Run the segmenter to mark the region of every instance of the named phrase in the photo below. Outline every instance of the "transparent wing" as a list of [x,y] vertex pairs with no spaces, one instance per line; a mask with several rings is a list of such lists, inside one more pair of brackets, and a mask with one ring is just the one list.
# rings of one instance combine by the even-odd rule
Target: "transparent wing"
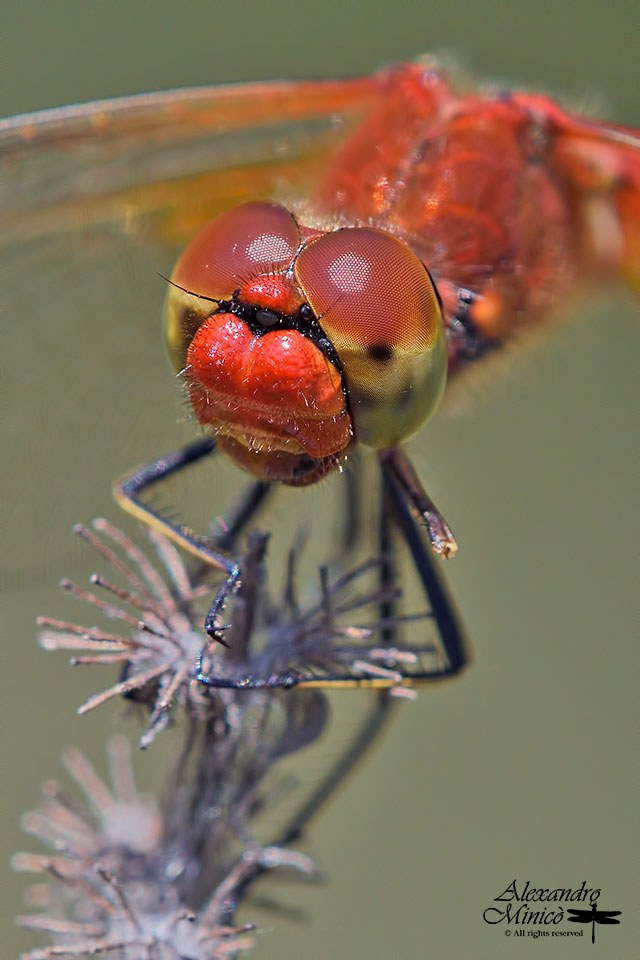
[[108,223],[127,231],[153,232],[177,242],[189,237],[192,226],[224,206],[247,197],[268,194],[283,181],[301,182],[314,166],[322,162],[345,121],[362,110],[375,87],[375,80],[255,84],[188,89],[66,107],[0,121],[0,158],[2,173],[0,208],[11,229],[3,231],[3,240],[13,243],[22,235],[67,230],[87,221]]

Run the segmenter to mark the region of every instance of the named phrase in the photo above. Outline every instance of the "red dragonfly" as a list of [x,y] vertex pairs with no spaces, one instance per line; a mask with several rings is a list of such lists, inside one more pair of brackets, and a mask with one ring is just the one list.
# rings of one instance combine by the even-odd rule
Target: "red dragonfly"
[[[460,90],[434,63],[425,61],[389,70],[373,78],[321,83],[266,84],[179,92],[69,108],[6,122],[0,131],[7,163],[32,190],[28,202],[20,195],[18,232],[26,236],[45,230],[50,206],[72,226],[90,209],[91,222],[130,217],[137,230],[148,229],[168,242],[190,240],[171,277],[165,312],[165,336],[170,357],[186,389],[196,418],[212,435],[134,472],[116,485],[116,499],[133,514],[162,529],[190,551],[225,571],[228,577],[213,603],[205,626],[219,640],[220,612],[241,571],[226,553],[274,483],[305,486],[342,467],[357,445],[374,449],[383,474],[382,510],[405,535],[433,609],[446,656],[437,676],[455,674],[465,662],[462,632],[417,528],[424,525],[433,551],[447,558],[458,549],[453,534],[421,484],[402,446],[436,409],[447,379],[508,341],[520,328],[548,317],[580,285],[621,273],[637,285],[640,279],[640,152],[637,132],[570,113],[545,96]],[[212,544],[153,512],[139,497],[143,489],[220,448],[257,480],[233,515],[225,544]],[[274,203],[283,182],[316,182],[306,199]],[[319,682],[316,678],[290,675],[258,679],[254,685]],[[87,173],[98,140],[104,165],[99,183]],[[168,180],[179,148],[182,178]],[[217,685],[228,683],[198,669],[199,680]],[[323,682],[353,682],[349,677],[326,677]],[[419,670],[411,679],[434,676]]]

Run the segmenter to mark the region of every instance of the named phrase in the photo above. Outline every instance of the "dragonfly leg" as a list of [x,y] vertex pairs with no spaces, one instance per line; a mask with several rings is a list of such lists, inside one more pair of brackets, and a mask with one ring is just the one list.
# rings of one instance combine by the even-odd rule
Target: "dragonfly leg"
[[[378,690],[372,698],[367,713],[350,743],[345,747],[326,776],[320,783],[306,803],[298,810],[283,833],[277,838],[276,843],[286,845],[298,840],[309,822],[341,785],[357,764],[363,760],[375,742],[391,715],[395,700],[388,690]],[[378,546],[382,562],[380,568],[379,581],[382,599],[379,605],[379,616],[384,625],[380,635],[382,644],[392,647],[397,646],[397,629],[393,621],[396,605],[392,593],[395,580],[395,570],[391,529],[392,511],[389,491],[383,477],[378,530]]]
[[355,452],[343,474],[343,488],[344,502],[342,507],[343,513],[341,523],[340,541],[341,557],[348,555],[355,547],[359,540],[362,524],[362,516],[360,508],[362,493],[362,469],[359,456]]
[[203,562],[225,572],[227,577],[215,596],[205,621],[205,628],[210,636],[224,644],[219,629],[219,619],[226,600],[239,581],[240,571],[239,565],[213,547],[210,542],[198,536],[186,526],[174,522],[164,517],[140,499],[141,492],[215,451],[216,446],[214,438],[205,438],[190,444],[174,452],[156,459],[114,482],[113,492],[116,502],[128,513],[165,536]]
[[[227,514],[217,518],[212,524],[212,539],[218,549],[225,551],[230,551],[235,547],[236,541],[261,508],[273,489],[273,485],[262,481],[257,481],[247,488],[239,501]],[[217,526],[219,532],[214,531]]]
[[411,508],[413,501],[408,501],[406,487],[393,470],[383,470],[383,483],[396,525],[407,544],[430,606],[447,662],[431,674],[425,675],[422,679],[443,679],[456,674],[468,663],[468,658],[463,627],[459,620],[452,600],[437,570],[430,550],[425,544],[419,525]]
[[382,473],[380,487],[380,503],[378,529],[378,541],[381,560],[379,575],[379,585],[382,598],[379,605],[379,616],[383,627],[380,634],[382,646],[396,646],[396,628],[393,621],[397,608],[397,601],[394,595],[394,589],[397,581],[396,570],[396,560],[392,533],[393,513],[393,505],[389,486]]
[[454,556],[458,548],[455,538],[446,521],[426,492],[406,453],[401,448],[397,447],[380,452],[379,457],[384,473],[403,494],[420,516],[425,521],[430,542],[434,552],[446,558]]

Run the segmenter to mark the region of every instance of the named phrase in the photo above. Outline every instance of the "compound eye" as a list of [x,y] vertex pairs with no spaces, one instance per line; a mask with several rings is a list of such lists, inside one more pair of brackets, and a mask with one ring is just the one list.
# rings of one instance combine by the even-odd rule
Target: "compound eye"
[[295,274],[315,314],[340,355],[341,349],[360,350],[380,360],[392,356],[395,351],[423,351],[429,349],[438,336],[441,319],[436,293],[424,265],[407,245],[392,235],[373,228],[345,228],[322,236],[306,245],[295,260]]
[[299,232],[296,222],[288,210],[279,204],[264,202],[251,202],[232,209],[211,220],[189,244],[178,261],[172,275],[173,284],[168,288],[164,311],[164,334],[167,351],[176,371],[181,371],[185,365],[188,347],[200,325],[214,310],[215,304],[184,292],[191,291],[203,298],[230,299],[236,289],[256,276],[278,272],[290,265],[299,244]]
[[294,272],[307,300],[338,354],[346,384],[356,440],[365,445],[381,449],[398,445],[417,430],[436,408],[446,380],[447,349],[438,297],[427,270],[410,248],[391,234],[372,228],[344,228],[309,241],[296,258]]
[[299,232],[295,220],[286,208],[278,204],[265,202],[252,202],[237,207],[223,213],[208,223],[196,236],[182,254],[172,275],[174,282],[200,295],[222,299],[230,298],[236,288],[251,277],[280,270],[291,263],[299,242]]

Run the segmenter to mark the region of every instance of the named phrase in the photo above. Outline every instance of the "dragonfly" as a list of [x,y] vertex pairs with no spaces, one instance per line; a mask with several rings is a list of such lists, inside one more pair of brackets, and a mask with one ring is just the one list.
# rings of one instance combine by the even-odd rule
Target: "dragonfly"
[[[26,243],[51,229],[74,231],[83,225],[150,236],[170,247],[187,244],[169,280],[164,323],[168,355],[206,437],[132,472],[115,485],[116,500],[126,509],[226,575],[205,621],[210,638],[223,642],[221,610],[243,573],[230,552],[274,485],[307,486],[344,469],[360,447],[372,450],[382,474],[379,543],[386,554],[393,526],[407,543],[434,615],[442,643],[445,665],[413,672],[409,682],[452,676],[466,663],[464,633],[431,554],[449,558],[458,550],[455,537],[412,466],[403,443],[435,413],[448,379],[458,378],[527,327],[548,319],[579,288],[621,275],[637,286],[640,274],[640,151],[637,131],[570,113],[553,100],[537,94],[464,88],[429,58],[366,78],[320,82],[276,83],[178,91],[48,111],[2,123],[0,137],[4,170],[18,187],[7,190],[9,229]],[[142,499],[143,491],[220,449],[256,480],[231,514],[223,544],[217,543],[165,518]],[[389,680],[329,674],[321,679],[287,674],[250,680],[253,685],[391,684]],[[201,658],[196,675],[205,685],[240,685],[248,680],[215,677],[203,670]]]
[[618,924],[621,922],[615,918],[620,915],[622,911],[608,910],[599,910],[594,902],[590,910],[574,909],[569,909],[567,914],[573,914],[567,918],[571,922],[591,923],[592,927],[592,944],[595,944],[595,924]]

